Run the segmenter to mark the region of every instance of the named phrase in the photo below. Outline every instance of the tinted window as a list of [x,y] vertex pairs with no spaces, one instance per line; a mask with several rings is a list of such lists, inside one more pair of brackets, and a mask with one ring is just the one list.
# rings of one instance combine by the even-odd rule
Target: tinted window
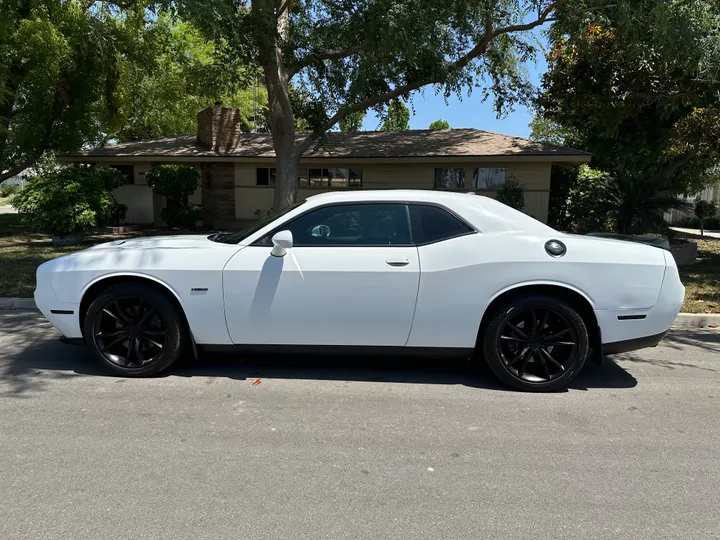
[[[401,245],[412,244],[407,207],[401,204],[361,204],[359,205],[339,205],[320,208],[298,218],[282,228],[292,232],[294,246],[324,246]],[[263,244],[269,245],[266,238]]]
[[459,236],[472,232],[471,228],[447,211],[441,208],[433,206],[417,205],[412,205],[411,210],[413,221],[413,231],[416,244],[422,244],[435,242]]

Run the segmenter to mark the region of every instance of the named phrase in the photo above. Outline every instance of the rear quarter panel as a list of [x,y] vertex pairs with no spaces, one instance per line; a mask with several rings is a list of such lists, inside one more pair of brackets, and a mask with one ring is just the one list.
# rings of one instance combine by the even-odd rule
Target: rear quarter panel
[[[491,233],[470,235],[419,247],[419,254],[421,274],[415,315],[408,346],[427,347],[474,347],[480,323],[487,306],[503,292],[527,285],[555,285],[569,288],[583,295],[595,310],[646,309],[653,306],[658,296],[665,271],[665,260],[662,250],[650,246],[556,233],[552,236],[543,237],[509,233]],[[544,243],[553,238],[560,240],[567,246],[567,253],[560,258],[549,257],[544,248]]]

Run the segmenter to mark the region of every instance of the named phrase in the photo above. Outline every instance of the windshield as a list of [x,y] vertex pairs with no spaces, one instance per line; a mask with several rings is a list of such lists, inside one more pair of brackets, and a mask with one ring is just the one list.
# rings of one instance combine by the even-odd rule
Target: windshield
[[238,244],[256,232],[279,218],[287,213],[303,204],[306,201],[300,201],[278,213],[267,216],[255,222],[247,228],[237,232],[225,234],[216,234],[209,237],[212,241],[230,244]]

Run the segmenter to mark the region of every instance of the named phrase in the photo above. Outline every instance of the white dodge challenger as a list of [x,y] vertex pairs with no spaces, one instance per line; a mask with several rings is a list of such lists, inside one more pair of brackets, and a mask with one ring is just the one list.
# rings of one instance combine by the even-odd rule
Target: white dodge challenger
[[484,359],[503,382],[521,390],[548,391],[566,386],[579,372],[588,357],[599,362],[604,355],[655,346],[669,329],[683,302],[684,292],[673,257],[664,249],[637,243],[563,234],[518,211],[483,196],[432,191],[388,191],[329,192],[309,198],[238,233],[163,237],[113,241],[44,263],[38,268],[35,298],[38,307],[67,340],[83,340],[110,371],[121,376],[147,376],[168,368],[185,351],[224,348],[302,352],[316,351],[390,353]]

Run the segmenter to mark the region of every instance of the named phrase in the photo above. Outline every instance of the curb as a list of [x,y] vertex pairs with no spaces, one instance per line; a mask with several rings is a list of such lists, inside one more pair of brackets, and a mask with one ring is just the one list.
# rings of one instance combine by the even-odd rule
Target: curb
[[[672,326],[674,328],[706,328],[713,324],[720,325],[720,314],[705,314],[679,313]],[[34,299],[30,298],[4,298],[0,297],[0,310],[37,310]]]
[[673,324],[673,328],[705,328],[712,324],[720,325],[720,314],[703,314],[679,313]]
[[0,310],[37,310],[34,299],[30,298],[0,298]]

